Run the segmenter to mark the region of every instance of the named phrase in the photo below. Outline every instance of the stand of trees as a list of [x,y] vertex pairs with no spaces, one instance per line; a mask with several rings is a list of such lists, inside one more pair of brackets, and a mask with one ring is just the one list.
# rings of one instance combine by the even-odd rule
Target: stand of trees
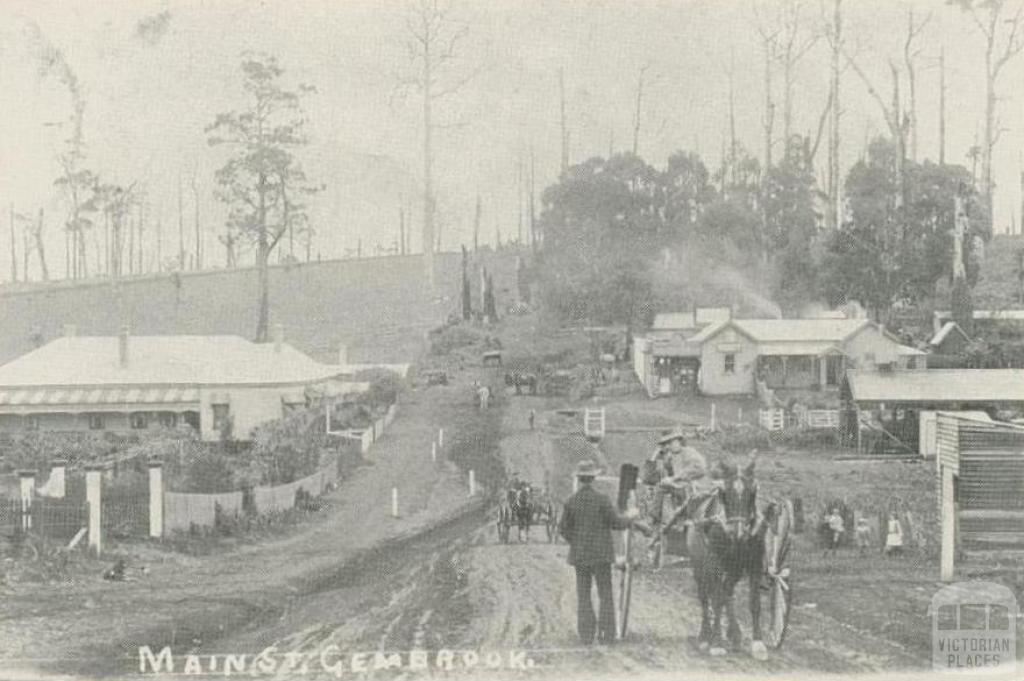
[[546,306],[564,320],[601,324],[645,325],[669,292],[657,290],[654,273],[660,262],[676,263],[687,251],[703,255],[702,269],[723,265],[745,272],[752,283],[766,282],[760,292],[775,299],[787,314],[796,314],[809,303],[837,306],[856,299],[877,319],[887,323],[895,304],[905,302],[932,307],[939,282],[953,273],[954,200],[960,196],[969,219],[961,250],[969,287],[976,281],[980,270],[980,244],[991,237],[991,225],[982,200],[965,167],[897,159],[901,148],[885,137],[871,142],[866,158],[849,170],[844,185],[848,218],[837,230],[826,228],[827,197],[817,186],[807,138],[793,136],[780,162],[763,173],[760,163],[741,149],[712,176],[697,154],[682,151],[671,156],[664,169],[657,169],[630,153],[591,159],[570,169],[544,193],[540,226],[545,241],[538,258],[540,291]]

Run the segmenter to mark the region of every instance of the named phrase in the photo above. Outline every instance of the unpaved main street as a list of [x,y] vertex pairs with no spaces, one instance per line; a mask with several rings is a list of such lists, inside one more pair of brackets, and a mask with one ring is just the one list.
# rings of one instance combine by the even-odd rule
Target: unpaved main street
[[[470,651],[469,663],[496,652],[502,661],[486,678],[516,677],[621,676],[626,672],[667,673],[680,670],[744,673],[889,671],[919,667],[920,660],[886,639],[857,631],[810,608],[797,607],[785,647],[760,663],[742,651],[717,659],[699,653],[691,639],[700,624],[690,572],[680,567],[636,575],[630,635],[614,647],[580,648],[575,637],[575,600],[572,571],[565,563],[567,548],[563,543],[550,544],[537,528],[528,543],[498,544],[492,520],[473,515],[410,544],[378,553],[373,560],[309,596],[297,599],[277,622],[257,625],[204,647],[203,653],[256,653],[268,647],[298,653],[308,664],[306,675],[332,675],[321,666],[321,653],[332,667],[343,660],[344,674],[351,673],[352,653],[427,651],[434,657],[439,650]],[[582,440],[567,448],[564,443],[573,439],[546,418],[553,404],[541,398],[509,397],[503,422],[501,448],[507,467],[529,480],[548,480],[556,496],[563,499],[571,490],[570,471],[579,457],[593,452]],[[401,669],[366,671],[379,678],[412,677],[427,673],[410,670],[404,657]],[[509,651],[525,651],[526,669],[508,669]],[[466,670],[464,660],[456,653],[452,672],[481,676],[480,667]],[[541,414],[536,432],[527,429],[527,413],[533,407]],[[277,671],[280,678],[288,678],[295,670]],[[746,603],[742,589],[737,603]]]
[[[690,570],[674,567],[636,574],[629,637],[613,647],[581,648],[576,641],[574,580],[563,543],[549,544],[541,527],[526,542],[502,545],[497,542],[493,513],[485,499],[468,500],[463,475],[447,464],[430,464],[428,440],[437,425],[459,418],[490,430],[477,455],[497,443],[505,470],[549,489],[558,501],[572,493],[571,473],[579,458],[595,455],[612,471],[624,460],[639,461],[647,452],[620,433],[596,448],[577,434],[580,420],[558,414],[566,399],[507,395],[485,415],[473,410],[470,381],[496,376],[468,367],[450,387],[421,388],[406,396],[393,429],[375,449],[373,462],[328,497],[332,507],[290,536],[196,559],[150,549],[150,574],[129,583],[109,584],[95,576],[71,585],[42,586],[6,594],[0,624],[0,674],[16,679],[38,671],[103,676],[138,673],[140,645],[158,651],[168,645],[175,655],[174,674],[181,674],[188,654],[239,656],[251,673],[262,650],[275,650],[277,663],[258,667],[258,675],[282,678],[354,675],[378,678],[418,678],[437,672],[438,655],[452,650],[453,675],[547,678],[621,676],[624,672],[671,673],[681,670],[730,673],[861,672],[921,669],[921,653],[904,648],[879,632],[861,631],[799,598],[800,556],[794,556],[798,597],[785,647],[760,663],[741,650],[719,659],[700,654],[692,640],[700,622]],[[373,654],[398,652],[406,656],[397,668],[374,670]],[[392,484],[402,488],[402,519],[389,518],[387,501]],[[432,662],[424,669],[409,669],[409,651],[423,651]],[[284,669],[281,660],[289,653],[306,667]],[[459,669],[495,658],[495,670]],[[737,593],[738,610],[745,623],[745,588]],[[223,678],[223,656],[217,668],[201,667],[213,677]],[[451,434],[449,447],[475,445]],[[529,410],[538,412],[536,430],[528,428]]]

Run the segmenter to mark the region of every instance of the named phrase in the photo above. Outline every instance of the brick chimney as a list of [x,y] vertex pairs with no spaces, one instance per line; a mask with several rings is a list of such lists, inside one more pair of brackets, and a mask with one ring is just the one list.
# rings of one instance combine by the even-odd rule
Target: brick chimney
[[119,348],[119,366],[122,368],[126,368],[129,363],[129,327],[126,325],[121,327],[119,335],[118,350]]
[[279,353],[281,352],[284,339],[284,324],[274,324],[274,344],[275,352]]

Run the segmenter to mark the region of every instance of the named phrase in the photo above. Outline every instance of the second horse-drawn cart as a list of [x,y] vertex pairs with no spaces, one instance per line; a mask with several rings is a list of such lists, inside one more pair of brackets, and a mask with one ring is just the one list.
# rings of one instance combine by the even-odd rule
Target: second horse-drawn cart
[[516,526],[518,533],[518,540],[529,542],[530,527],[535,526],[544,527],[547,540],[553,544],[557,539],[558,514],[557,507],[546,494],[536,495],[528,485],[515,485],[507,491],[505,498],[499,506],[497,525],[498,541],[507,544],[511,539],[511,529]]

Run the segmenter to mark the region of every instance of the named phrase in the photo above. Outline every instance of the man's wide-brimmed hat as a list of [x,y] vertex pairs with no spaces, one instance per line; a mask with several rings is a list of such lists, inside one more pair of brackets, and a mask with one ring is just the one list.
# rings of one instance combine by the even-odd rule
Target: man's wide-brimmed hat
[[681,429],[676,428],[663,434],[661,438],[658,440],[658,444],[661,445],[667,444],[672,441],[678,439],[685,443],[686,439],[685,435]]
[[596,477],[602,473],[601,467],[595,462],[591,460],[583,460],[577,464],[575,472],[576,477]]

